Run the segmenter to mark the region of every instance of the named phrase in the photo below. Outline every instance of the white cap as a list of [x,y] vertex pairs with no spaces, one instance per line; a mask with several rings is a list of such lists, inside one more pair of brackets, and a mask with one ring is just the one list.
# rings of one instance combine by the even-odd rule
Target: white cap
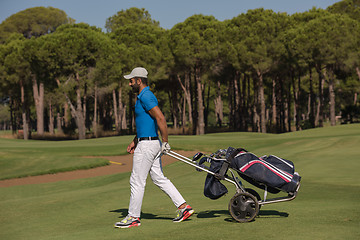
[[146,69],[142,67],[137,67],[132,70],[132,71],[129,75],[125,75],[124,78],[126,79],[130,79],[136,77],[140,77],[147,78],[148,73]]

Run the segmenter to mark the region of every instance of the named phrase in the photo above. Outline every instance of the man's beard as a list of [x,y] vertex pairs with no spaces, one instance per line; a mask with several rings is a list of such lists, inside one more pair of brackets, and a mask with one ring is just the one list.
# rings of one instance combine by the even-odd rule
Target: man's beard
[[132,87],[132,91],[135,93],[138,93],[140,88],[139,84],[136,83],[131,86]]

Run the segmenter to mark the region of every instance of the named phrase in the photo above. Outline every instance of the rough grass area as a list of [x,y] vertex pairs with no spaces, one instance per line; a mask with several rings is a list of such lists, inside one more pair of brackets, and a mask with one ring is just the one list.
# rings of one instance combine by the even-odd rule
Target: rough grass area
[[[169,198],[158,189],[149,178],[143,203],[141,224],[139,228],[121,229],[114,229],[113,224],[126,216],[129,202],[129,182],[130,172],[93,178],[53,183],[0,188],[0,239],[88,239],[245,239],[360,239],[360,183],[358,176],[358,170],[360,166],[360,125],[345,125],[336,127],[310,130],[279,135],[244,133],[226,133],[201,136],[170,136],[170,142],[175,149],[213,151],[223,147],[243,147],[259,155],[272,154],[294,161],[296,169],[302,177],[302,184],[298,196],[294,201],[262,206],[258,217],[253,222],[241,224],[233,221],[228,212],[228,203],[235,191],[235,187],[225,182],[229,190],[228,194],[217,200],[210,200],[203,196],[203,189],[206,174],[195,171],[192,167],[179,162],[164,167],[165,174],[178,188],[187,201],[195,210],[195,214],[187,221],[180,223],[173,223],[171,219],[175,216],[175,208]],[[69,149],[70,155],[79,155],[99,152],[101,156],[106,152],[110,155],[120,154],[131,138],[117,137],[110,140],[89,140],[65,143],[60,148]],[[39,152],[51,153],[36,143],[29,143],[33,149],[43,149]],[[65,151],[55,150],[56,146],[46,144],[48,148],[53,148],[54,155],[61,155]],[[7,140],[8,147],[3,149],[16,149],[11,145],[19,143]],[[30,150],[30,146],[22,157],[26,157]],[[245,183],[246,187],[257,188]],[[55,161],[61,163],[59,159]]]

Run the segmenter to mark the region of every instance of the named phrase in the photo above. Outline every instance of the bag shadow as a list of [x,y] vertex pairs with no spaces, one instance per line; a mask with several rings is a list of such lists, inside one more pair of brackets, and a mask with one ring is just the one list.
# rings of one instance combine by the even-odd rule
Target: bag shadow
[[[225,217],[224,221],[237,223],[237,221],[232,218],[228,210],[217,210],[213,211],[204,211],[200,212],[197,214],[197,218],[214,218]],[[285,212],[281,212],[274,210],[260,210],[256,218],[278,218],[287,217],[290,215],[289,214]]]

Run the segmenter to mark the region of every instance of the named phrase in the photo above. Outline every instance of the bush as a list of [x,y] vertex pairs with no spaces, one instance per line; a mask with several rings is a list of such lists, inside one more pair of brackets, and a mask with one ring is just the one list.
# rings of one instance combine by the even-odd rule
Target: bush
[[310,129],[314,127],[312,125],[310,121],[310,120],[307,119],[305,120],[300,121],[300,126],[302,130]]
[[360,105],[348,105],[341,109],[342,124],[351,123],[358,123],[360,119]]

